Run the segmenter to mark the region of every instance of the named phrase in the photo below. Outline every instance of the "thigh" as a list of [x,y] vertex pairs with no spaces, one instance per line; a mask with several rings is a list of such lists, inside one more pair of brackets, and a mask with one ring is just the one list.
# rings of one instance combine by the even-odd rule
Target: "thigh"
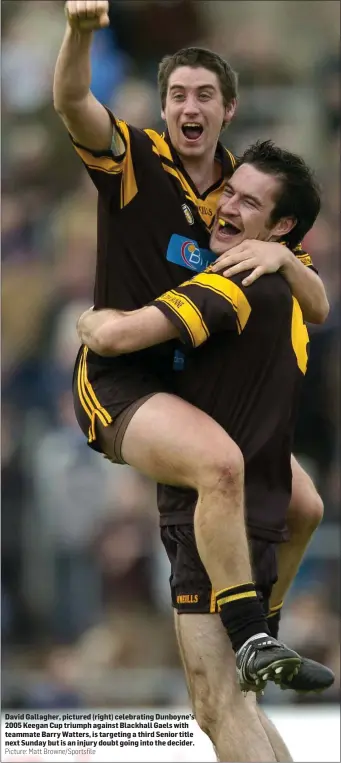
[[[243,464],[241,452],[235,443],[217,423],[205,413],[178,397],[165,393],[161,393],[149,398],[138,408],[129,422],[124,434],[121,451],[123,460],[157,482],[194,488],[198,485],[211,486],[204,481],[215,480],[221,469]],[[101,447],[110,458],[113,447],[110,427],[104,427],[99,423],[98,428]]]

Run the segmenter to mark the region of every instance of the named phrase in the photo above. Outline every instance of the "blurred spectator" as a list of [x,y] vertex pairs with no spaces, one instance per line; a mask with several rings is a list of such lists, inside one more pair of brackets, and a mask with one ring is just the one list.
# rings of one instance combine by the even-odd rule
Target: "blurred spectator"
[[79,671],[75,647],[67,646],[54,646],[48,650],[43,667],[42,677],[33,682],[29,686],[28,690],[23,693],[26,708],[34,710],[38,708],[42,710],[58,710],[61,708],[76,708],[80,706],[80,694],[76,684],[79,684]]
[[110,4],[110,17],[118,44],[122,50],[130,56],[133,68],[133,72],[136,76],[149,77],[154,83],[157,68],[159,61],[164,55],[173,53],[177,50],[190,44],[202,35],[204,27],[200,12],[200,6],[193,0],[146,0],[142,3],[137,0],[127,3],[123,0]]

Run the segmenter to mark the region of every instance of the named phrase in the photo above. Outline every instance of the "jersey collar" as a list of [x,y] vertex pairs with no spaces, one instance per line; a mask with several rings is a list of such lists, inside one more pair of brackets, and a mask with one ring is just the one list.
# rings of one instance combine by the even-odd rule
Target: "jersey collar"
[[224,180],[231,175],[231,161],[227,151],[222,144],[218,141],[214,158],[221,164],[221,173],[220,178],[203,193],[199,194],[197,189],[185,168],[180,157],[172,145],[168,131],[167,129],[162,135],[163,138],[169,147],[174,165],[179,169],[198,198],[204,199],[215,190],[219,188]]

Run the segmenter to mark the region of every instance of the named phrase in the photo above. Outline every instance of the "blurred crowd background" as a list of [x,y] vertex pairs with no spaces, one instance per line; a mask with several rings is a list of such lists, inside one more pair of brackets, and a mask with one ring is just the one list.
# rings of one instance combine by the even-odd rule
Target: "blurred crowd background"
[[[73,415],[71,376],[78,345],[75,320],[92,302],[96,244],[96,193],[52,105],[53,71],[66,23],[60,0],[2,2],[2,323],[2,615],[3,707],[32,707],[187,704],[186,694],[175,643],[168,585],[168,561],[159,540],[154,486],[128,467],[114,466],[87,447]],[[237,155],[253,140],[266,137],[302,155],[315,169],[323,188],[323,211],[304,244],[324,280],[331,305],[330,317],[322,327],[311,327],[311,358],[302,400],[295,452],[310,472],[325,502],[325,517],[284,607],[281,631],[292,647],[329,665],[336,673],[336,685],[317,701],[338,700],[340,685],[339,625],[340,435],[337,427],[340,312],[339,247],[340,186],[339,182],[340,110],[339,3],[335,1],[248,0],[219,2],[202,0],[115,0],[111,8],[111,27],[94,35],[92,92],[119,116],[138,126],[162,129],[156,83],[157,63],[162,56],[190,43],[211,48],[223,55],[240,74],[240,100],[237,115],[222,140]],[[272,689],[269,696],[272,702],[299,702],[297,695]]]

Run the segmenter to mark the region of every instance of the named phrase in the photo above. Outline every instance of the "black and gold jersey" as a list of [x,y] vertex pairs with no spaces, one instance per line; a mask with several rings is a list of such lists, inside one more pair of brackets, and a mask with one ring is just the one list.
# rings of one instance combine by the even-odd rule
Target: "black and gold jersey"
[[219,143],[216,156],[221,165],[221,176],[217,183],[200,196],[173,149],[167,134],[161,136],[153,130],[140,130],[110,115],[119,132],[126,148],[122,156],[115,156],[112,151],[102,152],[90,151],[73,142],[76,150],[98,190],[98,245],[95,296],[95,308],[108,307],[127,310],[139,308],[170,288],[182,282],[188,270],[196,272],[204,269],[215,258],[209,250],[209,237],[218,199],[224,186],[225,178],[233,173],[235,158]]
[[[206,271],[158,298],[154,303],[179,330],[185,349],[183,371],[174,375],[176,393],[214,418],[228,433],[241,449],[245,462],[246,511],[248,526],[253,533],[276,541],[284,538],[286,518],[291,491],[291,474],[290,459],[298,398],[307,365],[308,337],[301,310],[288,285],[280,273],[265,275],[245,289],[241,283],[246,273],[228,279]],[[162,524],[186,523],[193,512],[196,498],[192,492],[158,486],[158,500]]]
[[221,164],[221,175],[218,181],[203,194],[199,194],[170,141],[168,134],[160,135],[152,129],[140,130],[114,117],[108,109],[113,124],[119,132],[126,148],[120,157],[111,151],[91,151],[72,141],[98,191],[98,231],[97,260],[94,304],[97,309],[108,307],[126,310],[137,309],[183,281],[188,271],[201,272],[216,258],[209,248],[209,238],[216,210],[217,201],[223,189],[227,177],[231,176],[236,165],[235,157],[218,142],[215,160]]

